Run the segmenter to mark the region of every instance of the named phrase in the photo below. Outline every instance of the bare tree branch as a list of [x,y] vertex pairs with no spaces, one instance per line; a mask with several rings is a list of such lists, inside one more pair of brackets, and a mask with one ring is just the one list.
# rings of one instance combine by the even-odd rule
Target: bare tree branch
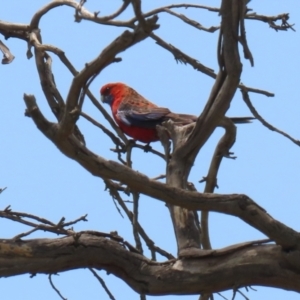
[[276,132],[282,135],[290,140],[298,146],[300,146],[300,141],[295,139],[288,134],[278,129],[266,121],[265,120],[257,111],[251,102],[250,98],[248,94],[248,91],[246,87],[241,87],[241,92],[243,96],[243,99],[246,104],[252,113],[255,117],[257,119],[266,127],[271,130]]
[[169,9],[165,8],[164,10],[168,13],[174,16],[175,16],[180,19],[184,22],[200,30],[201,30],[212,33],[216,31],[221,27],[218,26],[212,26],[209,28],[207,28],[201,25],[201,24],[194,20],[189,19],[189,18],[182,14],[179,14]]
[[85,113],[84,112],[80,112],[80,115],[97,127],[101,129],[105,134],[109,136],[113,143],[115,143],[117,147],[118,146],[122,148],[126,147],[125,146],[124,143],[122,143],[118,137],[117,137],[109,130],[103,125],[98,122]]
[[6,187],[2,188],[0,188],[0,194],[5,190],[8,188]]
[[[205,178],[206,185],[205,186],[204,193],[213,193],[215,188],[217,185],[217,174],[221,164],[223,157],[228,157],[232,158],[229,151],[235,141],[236,135],[236,127],[233,123],[229,118],[223,118],[221,125],[225,130],[225,134],[220,140],[215,150],[209,169],[208,174]],[[201,231],[202,229],[201,242],[204,249],[212,249],[209,236],[209,232],[208,221],[209,215],[208,211],[201,211]]]
[[[243,47],[244,54],[244,58],[249,60],[252,67],[254,66],[254,59],[248,45],[246,37],[245,22],[244,22],[246,10],[247,10],[246,5],[242,6],[241,4],[240,9],[240,33],[239,40]],[[246,0],[242,0],[244,1]]]
[[[273,29],[277,31],[279,30],[284,31],[288,31],[286,30],[290,29],[294,31],[296,30],[293,28],[294,24],[290,24],[286,21],[289,20],[289,14],[283,13],[285,14],[280,14],[276,16],[269,16],[259,15],[255,13],[250,13],[246,15],[246,18],[250,20],[258,20],[267,23]],[[281,25],[277,25],[275,22],[277,21],[281,21]]]
[[111,300],[115,300],[114,296],[112,294],[106,285],[104,280],[100,277],[94,269],[90,268],[89,269],[92,273],[97,279],[105,291],[108,295]]
[[55,286],[52,280],[52,274],[49,274],[48,277],[49,281],[51,286],[54,290],[59,296],[62,300],[67,300],[67,298],[63,297],[61,293]]
[[[158,263],[152,261],[137,253],[128,251],[116,241],[103,237],[82,233],[75,239],[71,236],[58,239],[39,239],[29,240],[16,244],[9,240],[0,240],[0,276],[14,276],[18,274],[30,273],[34,274],[41,273],[55,273],[84,267],[102,269],[119,277],[138,293],[156,295],[169,294],[182,295],[218,292],[236,287],[255,285],[263,281],[265,286],[277,286],[281,288],[299,292],[300,269],[299,264],[294,264],[295,258],[299,260],[299,251],[284,252],[279,245],[251,245],[227,249],[211,250],[202,257]],[[46,246],[49,251],[44,251]]]
[[[71,235],[75,233],[71,228],[65,229],[65,228],[75,224],[82,221],[87,221],[87,215],[82,216],[72,221],[68,222],[64,222],[65,218],[64,217],[56,224],[44,218],[39,217],[31,214],[20,212],[11,211],[10,207],[0,212],[0,217],[14,221],[28,226],[33,227],[33,229],[29,231],[17,235],[12,239],[16,241],[19,240],[23,237],[27,236],[32,233],[38,230],[41,230],[61,235]],[[34,221],[28,221],[32,219]]]
[[[39,27],[39,23],[42,17],[52,9],[53,9],[59,6],[63,6],[63,5],[72,7],[76,9],[77,11],[76,19],[74,19],[78,22],[82,19],[92,21],[99,24],[103,24],[116,26],[127,27],[131,27],[135,26],[131,23],[119,21],[110,20],[111,16],[102,17],[102,18],[97,17],[97,13],[92,13],[83,7],[77,2],[73,0],[55,0],[46,5],[38,11],[36,13],[33,17],[31,21],[30,28],[37,28]],[[118,10],[116,13],[117,15],[123,11]]]
[[[152,254],[152,260],[154,261],[156,260],[156,256],[155,254],[156,252],[170,260],[170,259],[174,259],[174,256],[159,247],[155,245],[154,241],[149,238],[145,231],[139,223],[137,220],[135,225],[136,229],[143,239],[148,247]],[[105,180],[105,182],[110,191],[111,196],[115,199],[122,208],[131,222],[133,222],[133,213],[128,209],[120,195],[114,182],[113,182],[109,180]]]
[[6,39],[10,37],[13,37],[18,38],[23,40],[28,41],[29,27],[29,25],[24,24],[20,24],[2,21],[0,21],[0,32]]
[[100,18],[104,21],[106,20],[110,20],[114,19],[120,15],[120,14],[124,12],[130,3],[130,0],[124,0],[123,3],[119,9],[114,13],[108,16],[107,16]]
[[0,40],[0,50],[3,54],[2,64],[8,64],[12,62],[14,58],[14,57],[7,46]]
[[[207,75],[212,78],[216,79],[217,77],[213,70],[205,66],[195,59],[189,56],[174,46],[166,42],[159,37],[153,33],[149,35],[152,38],[156,41],[157,44],[167,50],[173,54],[176,61],[182,63],[191,65],[194,69],[203,73]],[[262,89],[252,88],[247,86],[248,91],[251,92],[265,95],[269,97],[273,97],[275,95],[274,94],[267,91],[261,90]],[[245,86],[242,84],[237,85],[240,87]]]

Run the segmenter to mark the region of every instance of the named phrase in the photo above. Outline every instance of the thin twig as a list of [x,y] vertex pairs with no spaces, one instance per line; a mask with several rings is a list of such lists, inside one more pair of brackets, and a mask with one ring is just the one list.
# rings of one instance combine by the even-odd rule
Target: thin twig
[[2,188],[0,188],[0,194],[5,190],[8,188],[6,187]]
[[98,75],[100,73],[95,73],[94,75],[89,78],[82,88],[79,98],[78,103],[78,107],[81,112],[84,100],[86,93],[89,88],[89,87],[91,84],[95,79]]
[[152,179],[152,180],[156,180],[165,179],[166,177],[166,175],[164,174],[162,174],[157,176],[153,178]]
[[119,159],[119,154],[120,156],[122,152],[123,153],[127,152],[127,148],[130,143],[130,145],[131,148],[136,148],[144,150],[145,153],[149,152],[158,156],[163,159],[165,159],[164,155],[160,152],[154,149],[150,146],[148,145],[144,145],[136,143],[134,140],[128,140],[128,141],[125,147],[118,147],[115,149],[109,149],[112,151],[116,153],[118,153],[118,158],[123,164],[127,165],[127,164],[121,157],[121,155]]
[[138,217],[139,199],[139,194],[137,193],[133,193],[133,217],[132,219],[133,233],[136,243],[136,248],[141,252],[139,253],[143,253],[143,250],[141,241],[139,236],[138,225]]
[[123,150],[126,149],[126,145],[125,147],[121,147],[117,146],[116,148],[111,148],[110,150],[116,153],[117,153],[117,157],[120,162],[125,165],[126,165],[126,161],[122,158],[122,153],[123,153],[127,150]]
[[7,46],[0,40],[0,51],[3,53],[2,64],[8,64],[12,62],[15,57],[12,54]]
[[237,292],[241,294],[246,300],[250,300],[247,296],[238,289],[237,288]]
[[246,86],[245,85],[241,83],[238,87],[242,89],[243,88],[244,88],[249,92],[260,94],[264,95],[268,97],[274,97],[275,95],[275,94],[270,92],[259,89],[253,88]]
[[[68,222],[64,223],[65,218],[61,218],[61,220],[56,224],[50,221],[31,214],[16,212],[11,211],[9,206],[4,211],[0,211],[0,217],[14,221],[35,228],[27,232],[21,233],[13,238],[16,239],[26,236],[38,230],[41,230],[57,234],[66,235],[71,235],[75,232],[71,229],[66,229],[64,228],[79,222],[82,221],[87,221],[86,218],[87,214],[73,221]],[[32,219],[40,223],[40,224],[29,221],[24,219],[25,218]]]
[[109,114],[99,102],[90,91],[87,91],[87,94],[92,103],[101,113],[104,117],[109,123],[114,130],[115,130],[117,134],[124,143],[127,143],[128,140],[125,135],[116,124],[112,118]]
[[[144,14],[144,16],[145,18],[158,14],[162,12],[166,12],[166,9],[179,8],[186,8],[184,9],[190,8],[194,8],[205,9],[209,11],[215,12],[219,12],[220,10],[221,9],[202,5],[193,4],[174,4],[166,6],[158,8],[157,8],[149,12]],[[128,22],[134,22],[138,19],[134,18],[133,19]]]
[[245,59],[249,59],[250,63],[253,68],[254,64],[254,59],[248,45],[246,37],[245,22],[244,23],[245,18],[245,14],[246,10],[247,9],[245,5],[240,5],[240,33],[239,40],[243,47],[244,57]]
[[177,13],[167,8],[165,8],[164,11],[174,16],[175,16],[180,19],[184,22],[200,30],[201,30],[212,33],[218,30],[219,30],[220,26],[212,26],[208,28],[207,28],[203,26],[199,23],[196,21],[189,18],[182,14]]
[[102,130],[105,134],[109,136],[112,141],[112,142],[116,144],[116,146],[121,147],[121,149],[125,147],[125,144],[109,130],[103,125],[95,120],[91,117],[85,113],[81,111],[80,114],[83,117],[94,125]]
[[[192,57],[191,57],[177,48],[169,43],[168,43],[153,33],[149,35],[152,38],[156,41],[157,44],[167,50],[174,55],[175,60],[182,63],[187,64],[193,67],[194,69],[203,73],[214,79],[216,79],[217,76],[212,69],[202,64],[197,60]],[[249,87],[242,84],[238,84],[240,88],[243,87],[247,88],[249,92],[251,92],[265,95],[269,97],[273,97],[275,95],[274,94],[260,89],[254,88]]]
[[52,274],[49,274],[48,278],[51,286],[59,296],[62,300],[67,300],[67,298],[63,297],[59,290],[56,288],[52,281]]
[[92,273],[97,279],[105,291],[108,295],[111,300],[115,300],[115,298],[110,291],[106,285],[105,281],[100,277],[94,269],[90,268],[89,269]]
[[167,50],[173,54],[176,61],[179,62],[190,65],[195,69],[213,78],[217,77],[213,70],[203,65],[193,58],[184,53],[174,46],[166,42],[154,33],[151,33],[150,36],[152,38],[156,41],[157,44]]
[[[138,227],[138,212],[139,198],[139,194],[135,192],[133,194],[132,192],[133,202],[133,214],[131,214],[131,219],[130,219],[132,224],[133,234],[136,245],[136,248],[142,255],[143,251],[142,244],[140,239]],[[131,140],[129,140],[127,145],[126,146],[126,165],[131,168],[132,168],[132,163],[131,159],[133,144],[134,146],[135,142]],[[124,209],[125,204],[121,207]],[[120,202],[124,203],[124,200]]]
[[[44,218],[30,214],[22,212],[20,212],[10,211],[9,214],[14,216],[18,218],[18,219],[25,218],[33,219],[34,220],[51,226],[55,226],[55,223],[52,222]],[[0,216],[5,218],[9,215],[8,214],[7,210],[3,211],[0,211]]]
[[258,119],[263,125],[269,129],[278,133],[282,135],[290,140],[297,145],[300,146],[300,140],[294,139],[293,137],[286,133],[278,129],[266,121],[265,120],[257,111],[251,102],[248,92],[246,87],[242,87],[241,90],[242,96],[243,94],[243,99],[246,104],[256,119]]
[[[156,252],[162,256],[163,256],[170,260],[170,259],[174,259],[174,256],[157,246],[155,244],[149,237],[141,226],[138,221],[136,225],[139,235],[142,237],[152,254],[152,260],[155,260],[155,256],[153,256],[153,251]],[[125,204],[123,199],[121,198],[116,186],[114,182],[110,180],[105,180],[106,185],[110,190],[110,192],[111,196],[115,198],[126,214],[131,223],[132,221],[133,223],[133,213],[129,210]]]
[[[100,18],[104,21],[108,21],[114,19],[120,15],[120,14],[124,12],[130,3],[130,0],[124,0],[122,5],[117,11],[110,15],[102,17]],[[98,16],[98,13],[95,13],[96,16]]]
[[149,152],[158,156],[162,158],[163,159],[165,159],[165,155],[160,152],[152,148],[151,146],[138,144],[139,143],[134,143],[133,148],[138,148],[144,150],[144,152]]
[[226,300],[228,300],[228,298],[227,298],[220,293],[218,292],[217,294],[221,297]]
[[86,214],[72,221],[66,222],[63,223],[63,226],[66,227],[73,225],[81,221],[85,222],[89,221],[87,219],[88,214]]
[[[117,198],[113,197],[112,196],[113,202],[118,212],[123,219],[124,217],[119,207],[118,206],[118,202],[117,204],[116,199]],[[106,184],[106,189],[109,188],[107,184],[107,181],[104,180],[104,181]],[[111,185],[115,185],[115,183],[111,181],[110,183]]]
[[33,228],[33,229],[23,233],[17,235],[12,238],[12,240],[17,241],[24,237],[29,235],[34,232],[39,230],[40,229],[38,225],[37,227]]
[[[293,29],[294,24],[290,24],[286,21],[289,19],[289,14],[287,13],[280,14],[276,16],[271,16],[259,15],[255,13],[250,13],[246,15],[245,18],[251,20],[256,20],[264,22],[268,24],[269,24],[270,27],[276,31],[287,31],[288,29],[292,29],[290,30],[295,31],[294,27]],[[277,21],[281,21],[281,25],[277,25],[275,22]]]
[[67,6],[75,8],[75,22],[79,22],[82,20],[86,20],[91,21],[95,23],[114,26],[123,27],[127,27],[134,28],[134,23],[129,22],[109,20],[105,17],[97,17],[97,13],[93,13],[88,11],[82,4],[77,2],[73,0],[57,0],[51,2],[47,4],[36,12],[32,18],[30,25],[30,29],[37,28],[39,27],[39,23],[42,17],[47,14],[50,10],[60,6]]

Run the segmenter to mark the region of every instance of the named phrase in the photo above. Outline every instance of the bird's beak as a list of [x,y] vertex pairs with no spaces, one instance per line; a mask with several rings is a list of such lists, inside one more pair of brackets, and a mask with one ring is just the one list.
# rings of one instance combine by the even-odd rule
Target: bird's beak
[[113,101],[113,96],[111,95],[101,95],[101,101],[104,103],[111,105]]

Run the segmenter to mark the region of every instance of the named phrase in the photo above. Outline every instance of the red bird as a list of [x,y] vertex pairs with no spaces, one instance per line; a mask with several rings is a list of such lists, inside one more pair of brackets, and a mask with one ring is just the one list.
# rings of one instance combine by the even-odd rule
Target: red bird
[[[156,126],[167,120],[171,120],[178,125],[186,125],[196,121],[197,117],[193,115],[172,113],[168,108],[159,107],[143,97],[130,87],[122,83],[110,83],[103,86],[100,91],[102,102],[110,105],[113,117],[117,124],[124,133],[136,140],[146,143],[154,142],[159,140],[157,133]],[[233,122],[240,123],[249,123],[252,118],[232,118]]]

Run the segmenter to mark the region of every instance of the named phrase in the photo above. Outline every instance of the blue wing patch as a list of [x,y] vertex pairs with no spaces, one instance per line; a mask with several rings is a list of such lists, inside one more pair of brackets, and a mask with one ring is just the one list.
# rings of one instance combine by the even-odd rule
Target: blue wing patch
[[117,115],[118,118],[125,124],[129,126],[137,126],[145,128],[154,128],[157,126],[156,125],[160,124],[165,120],[165,116],[170,113],[169,109],[165,108],[152,108],[147,111],[148,112],[143,112],[136,110],[128,109],[130,110],[118,110]]

